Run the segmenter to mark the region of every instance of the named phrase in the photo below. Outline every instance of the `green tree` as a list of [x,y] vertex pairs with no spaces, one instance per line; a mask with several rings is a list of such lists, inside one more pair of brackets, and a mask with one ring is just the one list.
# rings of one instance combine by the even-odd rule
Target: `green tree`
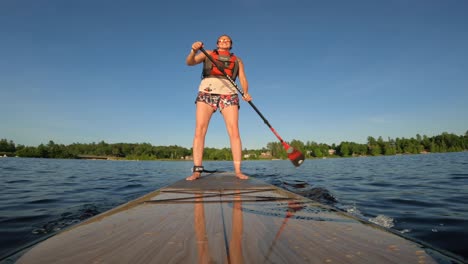
[[321,147],[316,146],[318,147],[314,148],[313,153],[315,157],[320,158],[324,156],[324,155],[321,149],[319,148]]
[[394,145],[394,144],[391,143],[393,142],[386,142],[383,147],[383,154],[386,155],[395,155],[396,153],[396,149]]
[[22,157],[37,158],[41,157],[39,151],[38,153],[38,149],[36,147],[32,147],[28,146],[29,147],[24,147],[17,151],[16,154],[17,156]]
[[350,143],[348,142],[341,142],[341,143],[337,148],[338,155],[342,156],[343,157],[347,157],[351,156],[352,153],[351,152]]
[[[464,135],[459,136],[452,133],[445,132],[439,135],[431,137],[417,134],[415,138],[397,138],[393,141],[390,137],[386,142],[380,135],[377,140],[370,135],[366,144],[360,144],[352,142],[342,142],[337,146],[336,144],[328,145],[309,141],[305,144],[299,140],[292,140],[290,145],[302,152],[308,157],[323,157],[328,156],[329,149],[334,149],[337,155],[345,157],[351,156],[370,155],[392,155],[401,153],[412,154],[416,154],[426,150],[433,152],[462,151],[468,149],[468,129]],[[153,146],[148,143],[133,144],[125,143],[109,144],[103,141],[96,144],[93,142],[89,144],[75,143],[66,146],[62,144],[57,144],[51,139],[47,145],[41,144],[37,147],[33,147],[21,145],[16,145],[13,141],[5,139],[0,139],[0,152],[7,153],[14,153],[21,157],[66,158],[74,158],[80,155],[91,155],[124,157],[128,159],[180,159],[191,154],[191,150],[180,146]],[[244,150],[244,154],[252,154],[251,159],[258,159],[262,153],[269,151],[274,158],[287,158],[287,154],[283,146],[280,142],[269,142],[265,148],[254,150]],[[232,160],[231,152],[229,148],[218,149],[212,148],[205,148],[204,159],[219,160]]]
[[16,149],[14,142],[10,140],[9,142],[7,139],[0,139],[0,152],[4,152],[13,153],[17,150]]
[[270,142],[267,144],[267,148],[270,152],[272,156],[272,157],[276,158],[280,158],[285,157],[285,154],[282,153],[284,152],[282,144],[279,142]]

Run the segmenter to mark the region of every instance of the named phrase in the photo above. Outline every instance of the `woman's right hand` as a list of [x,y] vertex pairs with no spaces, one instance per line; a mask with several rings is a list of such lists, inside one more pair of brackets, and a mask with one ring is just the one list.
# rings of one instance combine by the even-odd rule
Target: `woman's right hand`
[[195,42],[192,44],[192,50],[196,52],[202,48],[203,47],[203,43],[199,41]]

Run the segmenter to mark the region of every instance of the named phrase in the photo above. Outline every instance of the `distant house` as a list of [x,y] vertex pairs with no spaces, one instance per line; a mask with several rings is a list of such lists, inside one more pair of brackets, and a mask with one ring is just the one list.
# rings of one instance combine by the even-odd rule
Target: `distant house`
[[270,151],[266,151],[268,152],[263,152],[260,154],[260,158],[271,158],[272,156]]
[[336,151],[337,150],[331,149],[329,149],[328,152],[329,155],[335,155]]

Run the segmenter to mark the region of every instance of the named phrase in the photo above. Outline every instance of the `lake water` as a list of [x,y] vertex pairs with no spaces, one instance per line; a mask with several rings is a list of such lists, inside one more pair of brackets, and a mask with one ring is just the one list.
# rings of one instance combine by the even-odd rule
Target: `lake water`
[[[451,252],[468,259],[468,152],[457,153],[372,157],[307,160],[301,167],[295,168],[288,160],[278,161],[247,161],[243,163],[245,173],[272,184],[341,209],[436,247]],[[192,162],[68,160],[10,158],[0,158],[0,256],[4,256],[66,227],[157,189],[168,185],[189,175]],[[232,162],[205,162],[205,168],[211,170],[232,171]]]

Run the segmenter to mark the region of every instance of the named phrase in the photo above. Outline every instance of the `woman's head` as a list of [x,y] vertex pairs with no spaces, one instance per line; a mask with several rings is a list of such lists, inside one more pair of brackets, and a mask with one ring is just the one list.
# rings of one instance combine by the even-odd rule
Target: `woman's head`
[[218,48],[222,48],[230,50],[232,49],[232,40],[230,36],[226,35],[221,35],[217,40],[217,46]]

